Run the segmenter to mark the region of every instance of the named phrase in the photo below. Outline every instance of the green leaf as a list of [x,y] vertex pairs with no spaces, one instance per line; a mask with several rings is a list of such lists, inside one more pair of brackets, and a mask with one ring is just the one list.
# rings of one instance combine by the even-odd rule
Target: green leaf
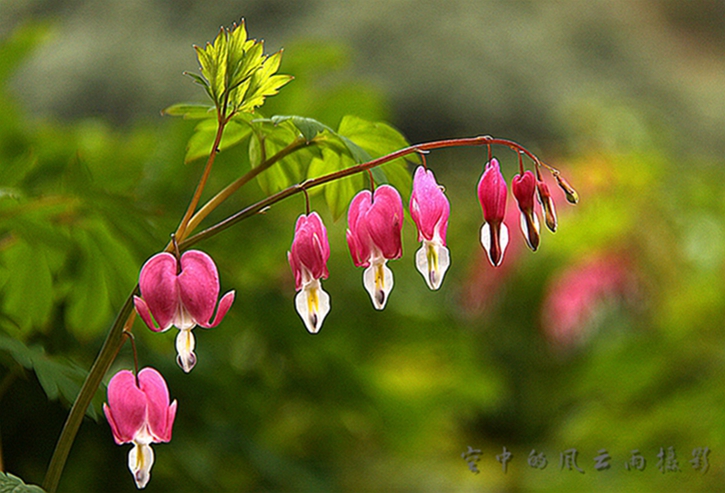
[[4,299],[3,308],[6,315],[13,319],[21,330],[26,331],[33,327],[42,327],[47,324],[53,305],[52,275],[45,252],[40,246],[32,245],[22,240],[17,242],[0,256],[0,262],[4,263],[8,273],[7,281],[3,288]]
[[[328,183],[322,186],[325,199],[328,206],[333,216],[334,220],[338,220],[345,212],[352,198],[364,185],[364,179],[361,172],[348,177]],[[340,154],[331,149],[323,149],[321,158],[314,158],[310,164],[309,171],[309,176],[314,177],[324,175],[350,167],[355,165],[351,157],[344,154]]]
[[170,106],[161,111],[163,115],[180,116],[186,119],[207,119],[216,118],[215,107],[210,105],[193,103],[179,103]]
[[230,29],[222,28],[213,43],[208,43],[204,48],[195,46],[203,77],[190,74],[196,82],[204,86],[217,107],[226,116],[239,112],[252,112],[257,107],[262,105],[266,97],[277,94],[279,89],[292,79],[288,75],[275,75],[280,65],[282,51],[270,56],[264,55],[264,46],[262,41],[248,40],[244,22],[239,26],[235,25]]
[[[366,159],[358,150],[353,156],[356,160],[362,158],[366,161],[386,155],[407,147],[410,145],[401,133],[388,124],[380,122],[370,122],[357,117],[348,115],[343,118],[337,130],[353,153],[354,147],[351,147],[349,141],[369,155]],[[417,154],[411,154],[406,157],[394,160],[374,169],[373,176],[377,183],[389,183],[400,191],[405,201],[409,195],[412,179],[406,160],[417,163],[421,161]]]
[[0,493],[45,493],[45,490],[38,486],[34,485],[29,485],[23,482],[20,478],[9,473],[0,472]]
[[[304,180],[308,175],[307,171],[312,158],[311,149],[301,149],[287,156],[273,165],[262,173],[258,174],[257,180],[264,193],[270,194]],[[269,132],[260,134],[257,138],[250,140],[249,152],[250,160],[253,167],[259,166],[262,162],[286,147],[296,139],[296,129],[290,124],[281,124]]]
[[245,111],[249,112],[262,105],[266,97],[276,95],[280,88],[293,79],[288,75],[274,75],[280,66],[281,61],[282,51],[280,51],[262,61],[251,76],[250,84],[243,95],[238,96],[238,101],[237,105],[240,111]]
[[[60,398],[67,403],[71,403],[75,400],[83,382],[87,376],[87,372],[75,364],[63,358],[53,357],[47,355],[42,347],[36,346],[29,347],[19,340],[0,334],[0,351],[5,351],[22,367],[35,372],[37,378],[49,400],[55,400]],[[97,392],[92,405],[87,409],[86,414],[96,421],[102,408],[103,392]]]
[[[388,124],[381,122],[371,122],[351,115],[347,115],[342,119],[338,128],[338,133],[352,141],[374,158],[388,154],[409,146],[409,144],[402,134]],[[415,156],[411,159],[416,160]]]
[[[185,159],[185,163],[204,157],[208,157],[212,151],[212,146],[215,139],[218,125],[216,120],[202,120],[196,127],[193,134],[188,143]],[[251,129],[247,124],[237,123],[241,119],[237,118],[228,122],[224,130],[224,133],[220,143],[219,149],[223,150],[233,146],[245,139],[251,133]]]
[[77,243],[81,250],[81,257],[77,263],[79,271],[73,281],[73,287],[68,294],[65,318],[68,330],[80,338],[86,340],[101,329],[112,315],[109,299],[109,292],[106,280],[109,276],[104,264],[103,257],[97,245],[91,240],[87,231],[81,230],[75,233]]
[[302,136],[308,143],[319,134],[325,131],[335,134],[334,130],[328,126],[314,119],[310,118],[292,115],[276,115],[268,119],[253,120],[253,122],[269,122],[275,125],[278,125],[287,121],[291,122],[299,131]]

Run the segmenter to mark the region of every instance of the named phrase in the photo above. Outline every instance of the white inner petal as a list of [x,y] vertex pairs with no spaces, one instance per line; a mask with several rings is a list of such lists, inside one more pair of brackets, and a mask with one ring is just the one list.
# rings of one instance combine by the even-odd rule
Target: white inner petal
[[499,237],[500,243],[501,256],[498,263],[495,263],[491,257],[491,249],[492,243],[491,228],[489,223],[484,223],[481,229],[480,240],[487,254],[489,259],[494,266],[500,265],[503,261],[505,251],[509,241],[509,235],[507,226],[502,222],[500,226],[500,233]]
[[445,274],[450,264],[450,257],[449,250],[437,241],[430,241],[424,240],[421,247],[416,253],[416,267],[423,277],[431,290],[438,290]]
[[371,298],[374,307],[378,310],[384,309],[393,286],[393,275],[391,270],[386,266],[387,260],[383,258],[373,258],[370,266],[366,268],[363,274],[363,283]]
[[303,321],[308,331],[313,334],[317,333],[320,329],[323,322],[330,309],[330,297],[321,287],[319,279],[315,279],[304,285],[295,298],[295,303],[296,309]]
[[180,367],[187,373],[191,371],[195,365],[197,360],[195,353],[194,355],[195,343],[195,339],[191,329],[186,330],[180,330],[176,338],[177,360]]
[[183,331],[193,329],[196,325],[196,323],[188,311],[185,307],[180,299],[179,299],[177,311],[171,324]]
[[154,453],[149,444],[134,442],[133,448],[130,450],[128,458],[128,465],[136,483],[137,489],[144,489],[150,479],[150,473],[154,460]]

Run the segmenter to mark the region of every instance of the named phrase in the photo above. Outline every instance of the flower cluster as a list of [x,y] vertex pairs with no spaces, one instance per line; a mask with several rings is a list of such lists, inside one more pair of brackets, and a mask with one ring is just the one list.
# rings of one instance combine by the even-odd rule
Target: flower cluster
[[[509,241],[508,229],[504,223],[507,194],[507,185],[501,173],[498,161],[494,158],[488,162],[478,185],[478,194],[485,222],[481,230],[481,242],[492,265],[499,266],[503,260],[504,253]],[[550,231],[555,232],[557,228],[557,219],[554,204],[548,186],[537,173],[536,177],[531,170],[523,170],[512,178],[512,191],[520,212],[520,227],[527,245],[533,252],[538,249],[540,241],[540,222],[534,206],[537,197],[545,218],[545,222]],[[555,170],[554,175],[560,187],[564,190],[568,201],[575,204],[578,200],[578,196],[572,187],[560,176],[559,172]]]
[[[196,365],[195,342],[192,329],[198,325],[205,328],[215,327],[221,322],[233,303],[236,292],[230,291],[218,300],[220,288],[217,268],[210,256],[200,251],[189,250],[178,258],[170,253],[163,252],[155,255],[143,265],[139,278],[139,289],[142,296],[134,296],[134,304],[137,312],[148,327],[155,332],[163,332],[174,326],[180,329],[176,339],[177,363],[187,374]],[[165,380],[158,371],[152,368],[145,368],[135,374],[128,370],[122,370],[115,374],[108,384],[108,404],[104,404],[104,411],[117,444],[133,443],[134,447],[129,453],[128,465],[138,488],[144,488],[150,479],[150,471],[154,461],[154,454],[150,444],[170,442],[177,405],[176,400],[169,405],[169,394]]]
[[[373,191],[363,190],[352,199],[348,212],[347,242],[354,265],[363,268],[363,284],[370,296],[374,309],[384,310],[394,283],[393,274],[386,262],[402,257],[402,243],[403,205],[399,192],[390,185],[381,185]],[[330,252],[326,229],[318,214],[314,213],[299,216],[288,258],[293,272],[298,293],[295,300],[297,310],[309,332],[317,333],[330,309],[330,296],[321,289],[320,280],[328,278],[327,262]],[[421,247],[415,254],[415,264],[431,291],[439,289],[450,263],[450,253],[446,245],[446,235],[450,211],[450,204],[441,186],[437,183],[433,172],[421,166],[415,171],[409,209],[411,217],[416,226]],[[508,228],[504,222],[507,199],[507,186],[496,158],[489,160],[478,184],[478,196],[484,219],[480,240],[490,262],[495,267],[501,265],[509,240]],[[548,187],[541,178],[537,169],[537,174],[523,170],[512,179],[512,191],[521,213],[520,225],[526,244],[531,250],[537,251],[540,241],[540,224],[535,204],[537,198],[549,229],[554,232],[557,226],[556,212]],[[555,177],[571,202],[578,200],[575,190],[554,170]]]
[[[200,251],[190,250],[181,255],[164,252],[153,256],[142,267],[139,278],[140,295],[133,298],[136,310],[146,325],[154,332],[163,332],[174,326],[180,330],[176,338],[177,362],[184,372],[189,373],[196,364],[194,329],[197,325],[207,329],[217,326],[230,309],[235,297],[235,291],[229,291],[219,299],[220,286],[217,268],[211,257]],[[155,456],[149,444],[169,442],[178,403],[169,403],[169,393],[164,379],[155,369],[145,368],[135,374],[127,370],[119,371],[108,384],[108,404],[103,408],[117,444],[134,443],[129,455],[129,466],[138,488],[145,488]],[[352,199],[348,212],[347,244],[355,266],[364,268],[363,283],[376,310],[383,310],[393,287],[393,274],[386,262],[402,257],[403,202],[398,191],[390,185],[381,185],[373,191],[363,190]],[[330,310],[330,297],[322,288],[321,280],[328,278],[329,242],[326,228],[318,214],[309,212],[298,217],[288,258],[295,280],[295,306],[307,330],[313,334],[317,333]],[[442,187],[438,184],[432,171],[420,166],[414,173],[409,209],[421,246],[415,256],[415,264],[431,291],[439,289],[450,264],[450,253],[445,243],[451,207]],[[492,266],[501,266],[509,239],[508,228],[504,222],[507,198],[507,186],[496,159],[490,159],[479,182],[477,192],[484,220],[479,238]],[[539,220],[534,204],[537,195],[548,228],[554,232],[557,226],[553,200],[537,169],[535,174],[521,167],[521,173],[512,179],[512,191],[521,213],[521,227],[527,247],[535,251],[540,243]],[[553,169],[556,180],[570,201],[577,201],[576,191]]]

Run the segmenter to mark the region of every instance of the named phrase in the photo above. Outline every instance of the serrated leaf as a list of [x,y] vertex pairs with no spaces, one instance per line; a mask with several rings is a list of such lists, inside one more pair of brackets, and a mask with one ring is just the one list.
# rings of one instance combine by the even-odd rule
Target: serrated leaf
[[19,477],[12,475],[14,474],[0,472],[0,493],[45,493],[45,490],[36,485],[29,485],[25,483]]
[[203,47],[194,46],[202,73],[208,83],[209,91],[215,104],[220,108],[226,85],[226,81],[228,32],[225,28],[221,28],[219,33],[212,43],[208,43]]
[[[202,120],[196,127],[192,136],[189,140],[187,147],[187,152],[185,158],[185,163],[204,157],[208,157],[212,151],[212,147],[217,131],[217,124],[216,120]],[[249,126],[237,122],[237,120],[231,120],[226,125],[223,136],[220,143],[219,149],[223,150],[237,144],[246,138],[250,134],[251,130]]]
[[276,95],[281,87],[288,83],[293,78],[288,75],[274,75],[280,66],[281,60],[282,50],[262,60],[251,76],[250,83],[244,94],[239,93],[237,98],[239,111],[244,111],[251,112],[257,107],[262,105],[266,97]]
[[172,116],[180,116],[186,119],[201,119],[216,118],[215,107],[210,105],[193,103],[179,103],[170,106],[162,110],[162,114]]
[[248,40],[245,24],[228,29],[222,28],[215,40],[204,47],[195,46],[203,77],[191,74],[195,81],[204,86],[217,107],[226,116],[238,112],[251,112],[257,107],[262,105],[266,97],[277,94],[279,88],[291,80],[290,76],[275,74],[280,65],[282,51],[270,56],[264,55],[264,45],[262,41]]

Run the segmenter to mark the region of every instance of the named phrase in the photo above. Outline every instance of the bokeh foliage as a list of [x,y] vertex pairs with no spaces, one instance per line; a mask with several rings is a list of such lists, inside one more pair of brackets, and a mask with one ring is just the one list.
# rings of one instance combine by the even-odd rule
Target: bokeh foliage
[[[583,199],[576,209],[560,204],[560,229],[554,236],[544,232],[541,251],[529,255],[511,220],[512,244],[501,270],[491,271],[477,242],[480,214],[474,192],[486,151],[440,151],[427,158],[453,203],[449,239],[454,264],[440,292],[430,293],[413,267],[412,254],[417,247],[411,222],[405,225],[404,258],[391,264],[397,283],[385,312],[374,312],[345,248],[344,221],[334,222],[324,193],[311,196],[329,226],[332,252],[326,290],[332,295],[332,311],[319,335],[309,337],[293,309],[294,284],[285,259],[296,216],[304,210],[303,198],[290,200],[200,246],[218,261],[223,289],[237,289],[237,302],[222,327],[197,334],[199,366],[188,376],[175,367],[172,334],[152,334],[136,322],[141,362],[160,369],[180,407],[172,443],[159,446],[149,489],[156,491],[422,490],[521,491],[714,491],[725,480],[724,350],[724,163],[682,152],[679,129],[652,117],[647,108],[592,98],[571,107],[561,121],[562,147],[539,153],[543,159],[568,170]],[[75,382],[90,364],[115,311],[135,283],[140,264],[166,243],[185,207],[199,172],[198,162],[188,160],[187,140],[198,132],[197,121],[168,118],[117,128],[96,118],[63,123],[36,119],[19,106],[3,85],[0,94],[0,250],[2,401],[0,417],[4,467],[29,483],[40,482],[67,408],[46,398],[71,399]],[[297,77],[265,106],[265,114],[304,115],[346,136],[344,115],[352,113],[370,122],[390,117],[383,95],[355,79],[356,91],[339,73],[347,55],[341,46],[310,43],[286,48],[282,70]],[[557,345],[541,316],[558,275],[604,253],[621,260],[632,274],[631,288],[594,301],[574,345]],[[126,449],[114,445],[106,423],[88,420],[75,444],[60,491],[134,491],[126,466]],[[43,27],[25,27],[3,42],[0,73],[5,81],[43,34]],[[255,162],[244,146],[231,146],[219,155],[210,187],[216,190]],[[242,191],[209,220],[221,218],[276,187],[262,179],[259,187]],[[663,474],[656,468],[658,449],[675,446],[682,472]],[[559,469],[559,452],[576,447],[584,474]],[[710,470],[703,475],[688,463],[693,448],[710,447]],[[480,474],[472,474],[460,454],[469,446],[481,449]],[[636,448],[648,459],[645,471],[625,471],[624,463]],[[550,465],[545,470],[530,469],[525,460],[533,448],[546,454]],[[604,448],[613,457],[611,469],[595,472],[593,459]],[[497,149],[508,181],[514,173],[517,157]],[[515,454],[505,475],[494,457],[505,446]],[[43,375],[68,376],[55,395]],[[129,368],[133,363],[127,346],[115,366]],[[326,76],[323,92],[314,80]]]

